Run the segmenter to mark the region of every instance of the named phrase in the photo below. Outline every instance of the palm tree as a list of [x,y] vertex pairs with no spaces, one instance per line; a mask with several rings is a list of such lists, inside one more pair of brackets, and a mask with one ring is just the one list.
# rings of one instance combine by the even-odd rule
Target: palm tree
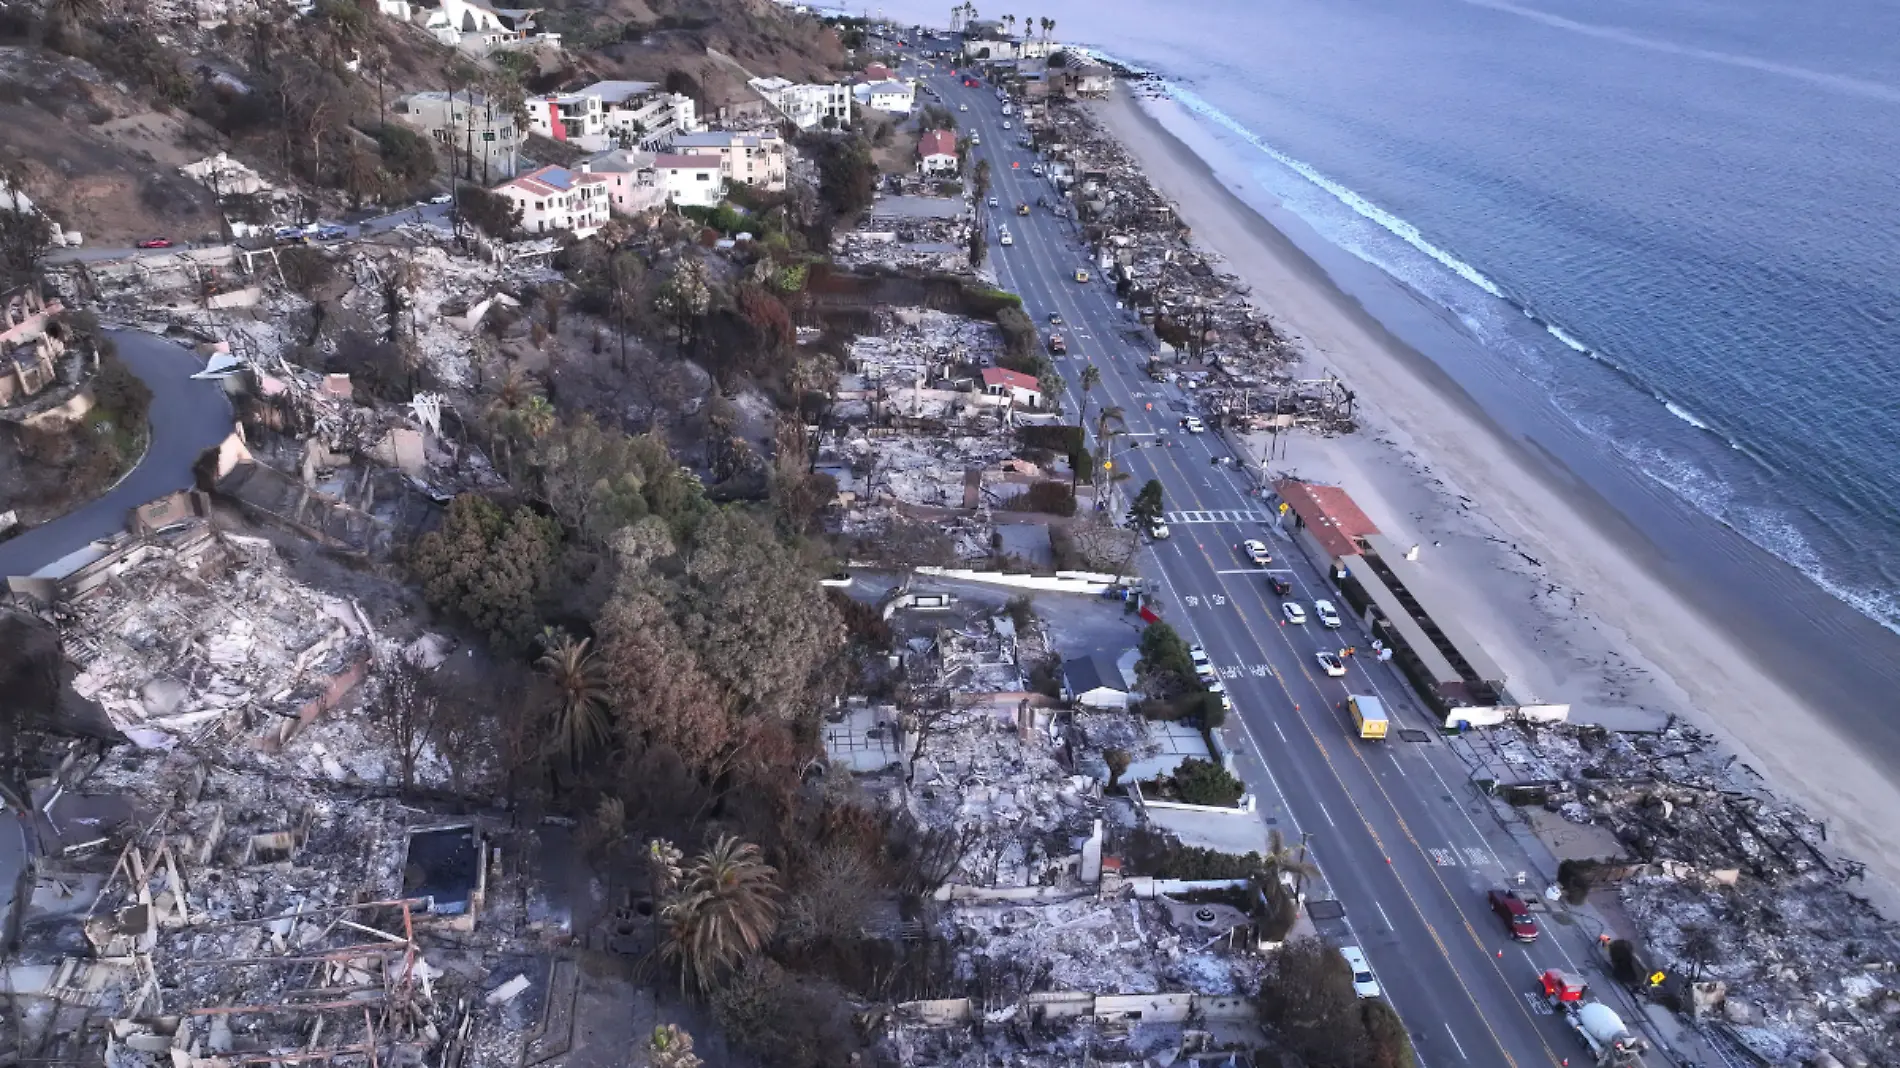
[[669,933],[661,948],[661,958],[679,966],[683,990],[689,980],[704,992],[717,977],[748,956],[759,952],[775,930],[780,910],[775,868],[764,863],[759,847],[730,836],[721,836],[712,847],[695,859],[680,890],[663,910]]
[[1010,14],[1006,14],[1000,19],[1005,25],[1006,32],[1013,32],[1013,27],[1016,21],[1016,16]]
[[1045,17],[1041,21],[1041,25],[1043,32],[1043,38],[1045,43],[1051,42],[1053,38],[1053,31],[1056,25],[1056,21],[1052,18]]
[[564,755],[573,767],[585,755],[605,745],[610,733],[606,685],[600,666],[593,658],[590,639],[576,639],[550,626],[542,632],[543,652],[535,664],[554,682],[559,698],[558,718],[549,745],[551,751]]
[[1079,384],[1083,395],[1083,410],[1080,417],[1085,423],[1088,416],[1089,396],[1092,389],[1103,381],[1098,367],[1091,363],[1085,367],[1081,375]]
[[1268,847],[1263,857],[1260,873],[1262,879],[1268,881],[1270,893],[1285,893],[1283,878],[1291,874],[1296,880],[1295,898],[1305,879],[1317,877],[1319,873],[1317,866],[1307,860],[1303,842],[1296,850],[1287,844],[1281,831],[1276,828],[1269,831]]

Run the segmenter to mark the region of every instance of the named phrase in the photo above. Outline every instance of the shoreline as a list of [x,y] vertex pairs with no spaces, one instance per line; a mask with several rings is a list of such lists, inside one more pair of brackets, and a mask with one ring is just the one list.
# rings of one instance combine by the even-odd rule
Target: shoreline
[[1729,623],[1712,620],[1693,606],[1694,599],[1659,574],[1659,552],[1630,520],[1535,445],[1515,439],[1433,360],[1395,335],[1269,217],[1234,195],[1207,160],[1118,82],[1110,99],[1089,109],[1193,230],[1194,242],[1250,287],[1248,296],[1296,346],[1307,368],[1334,367],[1360,398],[1361,432],[1339,438],[1292,437],[1270,471],[1341,483],[1388,536],[1423,547],[1419,569],[1511,676],[1513,688],[1544,701],[1655,709],[1705,731],[1759,774],[1767,789],[1798,802],[1831,825],[1830,847],[1867,864],[1875,903],[1891,916],[1900,900],[1900,843],[1877,815],[1900,803],[1900,788],[1775,672],[1758,664]]

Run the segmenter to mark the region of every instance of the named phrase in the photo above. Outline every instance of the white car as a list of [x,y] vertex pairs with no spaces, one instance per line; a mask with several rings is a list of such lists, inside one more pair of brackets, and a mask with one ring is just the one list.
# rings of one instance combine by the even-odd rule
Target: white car
[[1198,645],[1192,645],[1189,651],[1191,663],[1197,676],[1204,681],[1217,679],[1218,675],[1211,664],[1211,660],[1202,646]]
[[1348,673],[1344,660],[1336,653],[1325,651],[1321,651],[1315,654],[1316,660],[1324,673],[1330,677],[1343,677]]
[[968,112],[969,109],[967,103],[959,104],[959,112]]
[[429,203],[435,205],[442,205],[451,203],[453,199],[452,193],[442,193],[431,197]]
[[1149,532],[1152,539],[1159,540],[1166,540],[1170,538],[1170,530],[1165,522],[1157,519],[1150,524]]
[[997,197],[993,196],[990,196],[987,201],[988,206],[992,208],[998,207],[999,202]]
[[1222,681],[1217,678],[1205,683],[1206,691],[1217,696],[1224,711],[1232,711],[1232,704],[1231,699]]
[[1204,432],[1206,426],[1198,416],[1188,416],[1183,421],[1183,426],[1189,433],[1198,434]]
[[1378,998],[1381,994],[1381,989],[1362,950],[1354,945],[1340,948],[1340,953],[1351,970],[1354,993],[1361,998]]
[[1013,246],[1013,236],[1006,230],[1002,230],[999,236],[999,245],[1006,246]]
[[1264,542],[1252,539],[1247,539],[1242,544],[1243,550],[1248,559],[1257,566],[1264,567],[1272,562],[1272,557]]
[[1002,122],[1002,128],[1005,130],[1009,130],[1013,128],[1011,122],[1007,120]]
[[1336,629],[1342,626],[1341,617],[1333,604],[1327,600],[1316,600],[1313,605],[1314,613],[1325,627]]
[[1288,601],[1282,604],[1283,615],[1288,624],[1303,625],[1306,621],[1306,615],[1302,606],[1297,601]]

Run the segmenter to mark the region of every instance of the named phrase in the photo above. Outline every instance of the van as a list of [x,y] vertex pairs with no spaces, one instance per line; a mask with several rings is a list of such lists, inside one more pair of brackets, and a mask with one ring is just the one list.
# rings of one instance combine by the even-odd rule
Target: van
[[1358,732],[1358,737],[1364,740],[1381,740],[1387,737],[1389,725],[1387,714],[1379,698],[1365,695],[1348,695],[1347,706]]

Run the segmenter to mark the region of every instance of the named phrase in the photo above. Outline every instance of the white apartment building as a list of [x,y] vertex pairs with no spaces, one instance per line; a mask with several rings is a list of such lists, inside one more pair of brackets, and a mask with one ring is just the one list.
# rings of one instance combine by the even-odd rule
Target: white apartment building
[[859,107],[888,113],[908,115],[914,108],[914,88],[907,83],[895,80],[862,84],[853,87],[853,95]]
[[704,155],[660,154],[654,160],[655,178],[668,203],[681,206],[714,207],[724,198],[725,184],[722,161],[718,156]]
[[429,135],[436,142],[437,150],[445,164],[453,160],[456,177],[485,184],[514,175],[518,167],[518,152],[522,135],[509,111],[479,93],[426,91],[399,98],[392,106],[393,114],[400,121]]
[[841,128],[851,122],[853,99],[848,85],[797,84],[780,77],[750,79],[749,84],[788,120],[801,129],[824,127],[827,119],[831,120],[829,128]]
[[478,55],[500,48],[540,45],[560,46],[560,35],[540,32],[534,20],[540,9],[518,9],[493,7],[479,0],[378,0],[378,9],[385,16],[420,26],[445,45]]
[[670,152],[689,155],[711,155],[720,157],[724,180],[744,184],[768,191],[783,191],[787,186],[788,150],[783,138],[775,132],[743,133],[722,131],[674,135],[667,144]]
[[675,134],[690,133],[702,129],[694,100],[684,95],[666,92],[657,83],[638,81],[602,81],[578,90],[576,94],[597,98],[600,102],[603,129],[610,144],[650,152],[660,150]]
[[525,104],[531,133],[591,151],[603,151],[612,143],[605,124],[605,110],[599,97],[583,93],[548,94],[541,97],[528,99]]
[[610,188],[606,176],[591,173],[590,165],[583,163],[578,171],[552,165],[543,167],[496,186],[493,192],[508,198],[521,209],[521,229],[532,234],[568,231],[579,237],[589,236],[606,224],[610,210]]

